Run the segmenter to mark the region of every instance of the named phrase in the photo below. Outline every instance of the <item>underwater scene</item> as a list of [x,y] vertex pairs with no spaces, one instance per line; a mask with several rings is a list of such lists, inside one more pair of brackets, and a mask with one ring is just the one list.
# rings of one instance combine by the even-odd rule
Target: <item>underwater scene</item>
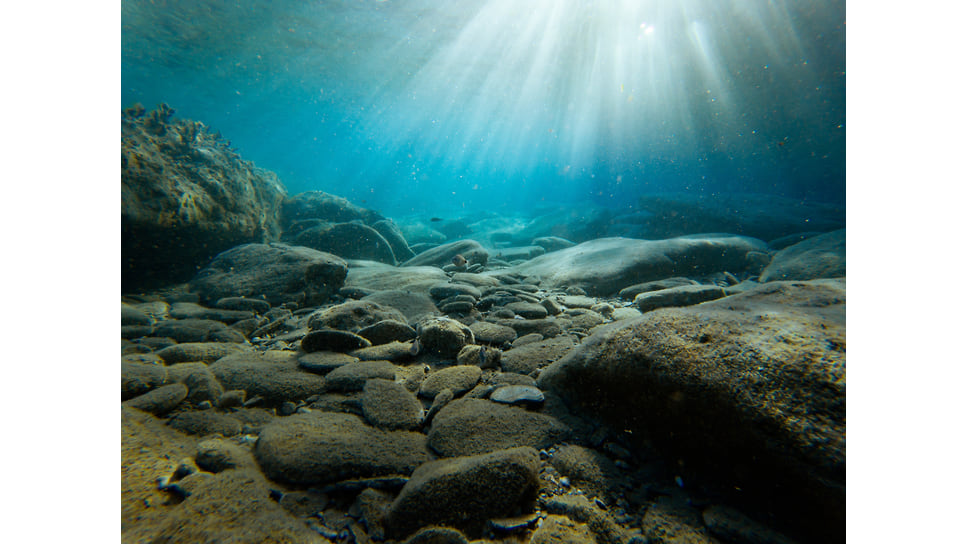
[[122,0],[121,15],[121,540],[126,543],[689,543],[760,544],[846,541],[846,3],[814,0],[272,0]]

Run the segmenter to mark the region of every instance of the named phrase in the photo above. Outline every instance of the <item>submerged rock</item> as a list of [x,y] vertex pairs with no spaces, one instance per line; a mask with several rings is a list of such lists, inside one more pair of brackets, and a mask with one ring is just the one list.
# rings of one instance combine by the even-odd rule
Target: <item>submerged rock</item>
[[708,235],[703,237],[686,237],[663,240],[640,240],[624,238],[610,238],[598,239],[537,257],[527,262],[496,273],[500,275],[511,273],[535,277],[547,288],[579,287],[589,294],[602,296],[614,294],[631,285],[675,276],[703,274],[727,270],[739,272],[748,268],[747,253],[766,250],[766,244],[759,240],[738,236]]
[[316,486],[351,479],[393,475],[408,475],[418,466],[432,458],[426,449],[424,436],[419,433],[403,431],[386,431],[367,426],[356,415],[322,412],[311,412],[278,419],[267,425],[261,431],[255,449],[255,456],[266,475],[276,481],[306,486]]
[[727,494],[741,488],[743,498],[821,542],[842,538],[845,519],[845,285],[841,280],[817,280],[806,282],[775,282],[695,307],[656,310],[641,317],[601,327],[588,339],[542,373],[537,383],[542,389],[554,391],[573,404],[631,431],[633,437],[646,433],[669,459],[683,460],[684,478],[697,477],[716,484]]
[[441,456],[475,455],[518,446],[528,446],[537,449],[549,447],[569,437],[571,431],[556,418],[517,407],[474,398],[464,398],[448,402],[434,418],[428,437],[428,446]]
[[213,303],[221,298],[237,296],[254,297],[264,296],[265,300],[274,305],[292,301],[307,305],[324,303],[343,286],[347,273],[347,265],[343,260],[333,255],[308,248],[276,243],[266,244],[249,244],[235,247],[220,254],[190,282],[191,289],[199,294],[203,300]]
[[439,460],[426,463],[417,468],[390,507],[384,520],[387,536],[391,538],[402,538],[424,526],[433,525],[445,525],[457,528],[474,537],[481,536],[488,519],[513,514],[533,501],[538,485],[539,456],[533,448],[521,447],[480,455]]
[[772,261],[763,271],[760,277],[761,283],[779,280],[805,280],[844,277],[846,273],[846,230],[839,230],[810,238],[787,247],[775,254]]
[[286,191],[276,175],[241,159],[224,141],[200,122],[173,118],[174,110],[162,103],[159,108],[146,115],[143,108],[130,108],[123,112],[121,123],[121,225],[122,291],[127,292],[186,281],[202,266],[220,252],[241,244],[275,240],[279,234],[278,211]]

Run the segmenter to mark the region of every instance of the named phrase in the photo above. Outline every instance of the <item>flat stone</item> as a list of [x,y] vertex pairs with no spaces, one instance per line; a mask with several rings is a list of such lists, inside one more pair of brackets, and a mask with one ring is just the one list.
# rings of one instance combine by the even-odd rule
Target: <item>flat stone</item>
[[298,355],[298,367],[303,370],[317,374],[326,374],[337,368],[349,363],[360,361],[357,357],[342,353],[323,351]]
[[548,310],[543,306],[541,304],[528,302],[513,302],[504,306],[504,308],[514,312],[515,314],[528,319],[542,319],[548,316]]
[[312,412],[280,418],[262,428],[255,449],[255,456],[266,475],[276,481],[303,486],[318,486],[349,479],[394,475],[409,475],[418,466],[432,459],[425,446],[425,437],[419,433],[403,431],[386,431],[367,426],[358,417],[347,414]]
[[638,294],[643,293],[688,285],[698,285],[697,281],[686,278],[677,277],[636,284],[622,289],[619,293],[619,297],[628,300],[634,300]]
[[358,349],[349,353],[361,360],[366,360],[373,361],[377,360],[394,361],[404,361],[413,359],[413,355],[411,352],[412,346],[411,342],[405,343],[394,341],[389,343]]
[[240,434],[242,429],[242,423],[237,419],[227,414],[210,410],[181,412],[169,421],[170,426],[185,433],[200,436],[207,436],[213,434],[218,434],[224,437],[230,437]]
[[347,352],[362,348],[368,347],[372,344],[367,339],[348,331],[333,329],[318,329],[311,331],[302,338],[300,345],[302,350],[308,353],[319,351]]
[[244,343],[246,339],[242,333],[219,321],[207,319],[185,319],[179,320],[171,319],[157,323],[152,332],[152,336],[169,337],[180,343],[228,342],[233,343]]
[[514,273],[539,278],[543,287],[550,288],[577,286],[593,296],[609,296],[633,284],[688,274],[695,275],[725,271],[741,272],[751,265],[746,259],[748,252],[766,250],[766,242],[740,236],[702,236],[674,238],[665,240],[642,240],[626,238],[600,238],[540,256],[506,270],[502,274]]
[[432,372],[422,383],[419,390],[419,396],[426,398],[433,398],[445,389],[450,389],[455,395],[459,395],[473,388],[480,379],[482,372],[480,366],[470,365],[459,365]]
[[474,335],[475,339],[478,343],[482,343],[499,346],[505,343],[514,341],[517,336],[516,332],[513,328],[484,321],[477,321],[468,326]]
[[713,285],[687,285],[638,294],[634,301],[640,311],[644,313],[655,309],[667,307],[680,307],[689,306],[717,299],[726,296],[725,290],[721,287]]
[[269,404],[280,404],[285,401],[298,401],[325,391],[325,380],[319,376],[301,370],[296,356],[293,352],[281,351],[268,351],[264,352],[246,352],[225,356],[209,366],[225,390],[245,390],[249,399],[260,397]]
[[225,297],[216,301],[215,306],[217,308],[230,310],[243,311],[259,314],[263,314],[267,312],[271,309],[270,303],[265,300],[256,298],[238,297]]
[[243,351],[243,347],[239,345],[221,342],[188,342],[170,346],[160,350],[156,353],[169,365],[188,362],[198,362],[211,363],[227,355]]
[[431,287],[429,291],[431,297],[440,300],[459,295],[468,295],[478,300],[482,296],[480,290],[474,286],[462,283],[440,283]]
[[220,321],[229,324],[252,317],[253,313],[250,311],[241,311],[206,307],[196,303],[190,302],[174,302],[169,312],[171,317],[178,319],[210,319]]
[[509,385],[496,388],[489,397],[491,401],[507,404],[528,407],[537,407],[544,403],[545,398],[541,390],[534,386],[520,385]]
[[360,361],[341,366],[327,374],[325,379],[326,383],[325,387],[326,391],[358,391],[362,390],[367,380],[377,378],[394,380],[396,375],[396,367],[388,361]]

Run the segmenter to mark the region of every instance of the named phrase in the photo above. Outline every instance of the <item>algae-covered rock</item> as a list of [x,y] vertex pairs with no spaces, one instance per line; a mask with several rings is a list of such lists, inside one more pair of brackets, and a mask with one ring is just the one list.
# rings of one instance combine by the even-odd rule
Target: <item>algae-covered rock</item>
[[143,108],[130,108],[123,112],[121,123],[121,204],[122,290],[129,292],[139,289],[186,281],[203,265],[219,252],[244,243],[269,241],[279,238],[278,211],[286,192],[276,175],[240,158],[221,137],[200,122],[173,118],[174,110],[163,103],[155,110],[146,114]]

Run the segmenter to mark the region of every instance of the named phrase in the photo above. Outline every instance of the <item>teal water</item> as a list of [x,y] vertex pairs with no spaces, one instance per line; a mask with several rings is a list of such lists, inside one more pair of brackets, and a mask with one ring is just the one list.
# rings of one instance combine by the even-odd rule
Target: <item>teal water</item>
[[641,195],[671,191],[704,194],[752,192],[837,203],[845,200],[845,3],[841,1],[789,0],[622,0],[595,2],[574,0],[386,1],[123,0],[122,5],[122,108],[138,101],[149,108],[163,101],[174,107],[177,116],[201,121],[223,134],[243,157],[277,173],[291,194],[318,188],[390,216],[417,213],[455,216],[469,210],[522,211],[541,205],[599,205],[634,208]]

